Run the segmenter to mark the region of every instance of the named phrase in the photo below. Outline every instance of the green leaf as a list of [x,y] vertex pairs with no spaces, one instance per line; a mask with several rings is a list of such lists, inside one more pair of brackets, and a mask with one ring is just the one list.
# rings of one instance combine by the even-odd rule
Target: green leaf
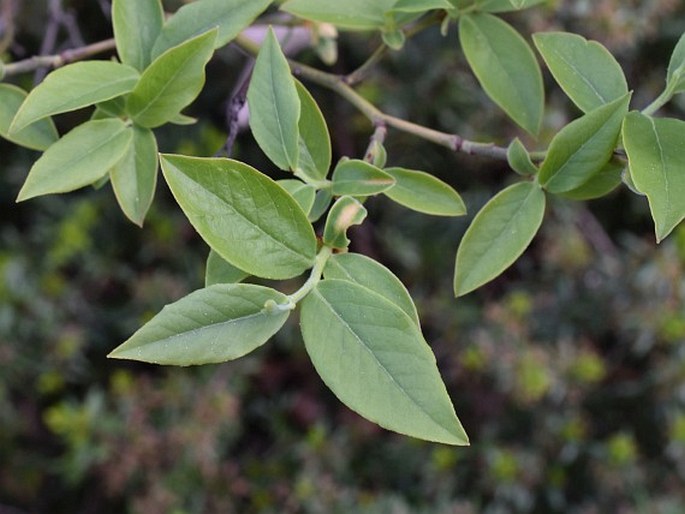
[[474,13],[461,16],[459,24],[459,35],[461,44],[468,62],[486,93],[498,105],[519,125],[533,135],[537,135],[541,124],[544,105],[544,92],[541,72],[534,55],[526,41],[509,25],[499,18],[487,13]]
[[468,439],[457,417],[439,373],[434,356],[413,319],[392,302],[367,288],[352,282],[340,280],[322,280],[303,301],[301,315],[302,332],[307,351],[318,373],[326,384],[343,403],[364,417],[390,430],[422,439],[449,444],[468,445]]
[[111,61],[87,61],[67,65],[50,73],[45,80],[31,91],[19,110],[10,128],[10,132],[15,132],[38,120],[56,114],[75,110],[125,94],[132,90],[138,80],[139,74],[134,68]]
[[324,244],[333,248],[347,248],[350,242],[346,235],[347,231],[351,226],[361,224],[366,217],[367,211],[359,201],[352,197],[348,196],[342,196],[334,203],[329,212],[324,229],[323,240]]
[[157,179],[158,162],[157,151],[157,143],[154,135],[150,129],[134,126],[133,130],[132,142],[124,156],[118,161],[110,171],[110,176],[115,195],[120,206],[125,215],[134,223],[141,227],[154,197]]
[[685,142],[685,122],[674,119],[649,117],[632,111],[625,119],[623,127],[623,142],[629,159],[630,175],[636,188],[647,196],[654,223],[657,242],[661,242],[685,217],[685,156],[683,149]]
[[142,71],[150,64],[153,45],[157,39],[164,23],[164,14],[162,5],[160,0],[112,0],[112,21],[117,50],[121,62]]
[[384,28],[386,22],[385,15],[394,5],[397,0],[377,0],[373,1],[363,0],[328,1],[314,0],[289,0],[282,5],[281,9],[298,17],[313,21],[331,23],[341,28],[353,30],[372,30]]
[[446,0],[397,0],[391,10],[393,12],[419,13],[423,13],[430,10],[441,9],[449,9],[453,6]]
[[395,185],[383,193],[388,197],[399,204],[419,212],[440,216],[460,216],[466,214],[466,208],[459,194],[447,184],[427,173],[395,167],[383,170],[395,180]]
[[21,201],[44,194],[68,192],[95,182],[106,174],[126,153],[131,142],[133,130],[118,119],[107,119],[86,122],[75,128],[47,149],[47,151],[34,163],[16,201]]
[[271,4],[271,0],[197,0],[183,6],[167,21],[154,45],[152,52],[153,57],[157,57],[167,50],[211,29],[218,27],[218,33],[213,48],[218,48],[225,45],[235,38],[239,33],[253,23],[256,18]]
[[480,10],[484,11],[497,13],[502,12],[506,12],[526,9],[545,2],[547,0],[478,0],[476,4]]
[[292,197],[272,180],[244,163],[227,159],[198,158],[172,155],[162,155],[161,160],[164,176],[181,208],[198,232],[215,251],[230,263],[252,275],[265,278],[278,279],[290,278],[298,275],[313,265],[316,251],[316,240],[312,227],[303,211]]
[[407,290],[399,279],[387,268],[378,262],[364,255],[353,253],[342,253],[331,256],[327,262],[323,274],[325,279],[335,279],[346,280],[367,288],[383,297],[397,306],[403,311],[419,326],[419,317],[415,306]]
[[168,122],[177,125],[192,125],[196,123],[199,119],[179,113],[171,119]]
[[535,33],[533,40],[555,79],[567,96],[584,112],[589,112],[626,95],[629,89],[624,74],[618,62],[606,48],[596,41],[589,41],[579,35],[562,32]]
[[[286,296],[272,289],[252,284],[217,284],[194,292],[167,306],[125,342],[110,353],[107,357],[141,361],[159,364],[184,366],[224,362],[241,357],[262,345],[281,328],[289,316],[290,310],[276,308],[280,305],[287,305],[289,301]],[[269,309],[267,303],[277,307]]]
[[380,169],[364,161],[355,159],[343,159],[337,165],[332,176],[332,195],[337,196],[349,195],[358,196],[367,196],[376,194],[387,191],[396,183],[392,176]]
[[605,196],[615,189],[622,182],[622,178],[625,167],[623,163],[610,161],[599,172],[594,175],[586,182],[577,188],[560,194],[562,196],[574,200],[589,200]]
[[294,179],[278,180],[277,183],[287,191],[297,202],[305,213],[308,214],[311,210],[315,202],[316,190],[314,187],[299,180]]
[[257,57],[247,94],[250,116],[249,123],[253,134],[260,147],[273,163],[282,169],[297,170],[299,149],[299,132],[298,123],[300,115],[300,101],[297,89],[287,61],[273,31],[270,27],[267,35]]
[[540,227],[543,217],[546,203],[544,192],[534,182],[521,182],[508,187],[496,195],[480,210],[467,230],[458,248],[455,267],[454,290],[456,296],[462,296],[474,290],[498,276],[515,261],[525,251]]
[[299,81],[295,81],[297,91],[301,106],[298,126],[300,138],[299,143],[299,151],[298,168],[308,177],[319,180],[325,179],[331,164],[331,146],[328,128],[322,113],[312,96]]
[[1,83],[0,86],[0,136],[16,144],[32,149],[41,151],[45,150],[59,138],[58,133],[51,119],[47,118],[34,123],[15,133],[10,134],[9,130],[11,123],[24,100],[28,96],[25,91],[13,85]]
[[511,168],[517,173],[524,176],[535,175],[539,171],[536,165],[533,163],[530,155],[525,147],[519,139],[515,138],[511,143],[507,149],[507,160]]
[[673,91],[673,93],[677,93],[685,91],[685,34],[682,34],[672,53],[667,71],[667,88]]
[[205,281],[205,288],[215,284],[230,283],[236,283],[240,282],[249,276],[249,274],[232,265],[224,259],[214,250],[210,249],[206,264]]
[[540,170],[539,181],[551,193],[562,193],[579,187],[602,169],[612,156],[621,128],[621,124],[628,111],[630,93],[575,120],[562,129],[552,140]]
[[314,203],[309,212],[308,217],[309,221],[314,222],[318,220],[328,209],[331,203],[333,198],[330,192],[329,188],[317,191]]
[[139,81],[127,99],[127,110],[138,125],[148,128],[155,128],[176,118],[180,111],[193,101],[201,91],[205,81],[205,66],[212,56],[216,34],[216,28],[170,49],[155,59],[143,73]]

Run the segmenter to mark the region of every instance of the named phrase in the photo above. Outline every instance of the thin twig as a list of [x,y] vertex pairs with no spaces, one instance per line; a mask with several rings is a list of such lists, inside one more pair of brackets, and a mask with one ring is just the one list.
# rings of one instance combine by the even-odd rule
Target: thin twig
[[254,66],[254,59],[251,56],[243,68],[227,106],[226,118],[228,125],[228,134],[226,142],[223,148],[227,157],[230,157],[239,131],[239,115],[246,102],[247,91]]
[[0,4],[0,33],[2,34],[0,38],[0,54],[2,54],[11,46],[14,39],[15,29],[14,19],[15,9],[14,0],[3,0]]

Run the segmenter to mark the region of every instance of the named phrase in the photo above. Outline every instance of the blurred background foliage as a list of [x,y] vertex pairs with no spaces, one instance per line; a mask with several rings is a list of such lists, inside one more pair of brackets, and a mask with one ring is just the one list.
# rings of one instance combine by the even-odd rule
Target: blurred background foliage
[[[454,448],[420,442],[386,432],[351,413],[328,392],[311,367],[293,323],[261,349],[235,363],[184,369],[108,361],[104,356],[164,305],[202,285],[206,250],[162,184],[143,230],[125,221],[108,186],[13,203],[35,154],[0,141],[0,513],[171,513],[422,513],[429,514],[570,513],[677,514],[685,511],[685,226],[657,248],[644,199],[622,190],[590,204],[552,201],[541,233],[523,258],[499,280],[456,302],[451,292],[454,251],[469,219],[438,219],[409,212],[381,198],[369,201],[370,219],[353,234],[353,249],[386,262],[411,290],[457,411],[473,441],[470,448]],[[445,39],[432,29],[410,40],[402,52],[390,53],[360,89],[387,112],[473,139],[506,142],[519,133],[483,95],[459,53],[454,26]],[[625,67],[638,109],[660,90],[671,49],[685,28],[685,9],[678,0],[559,0],[506,18],[523,31],[568,30],[602,41]],[[389,164],[431,171],[463,192],[471,217],[485,200],[514,178],[503,163],[453,153],[393,131],[387,141]],[[229,46],[210,63],[207,87],[188,113],[201,119],[196,125],[159,130],[162,150],[212,156],[225,141],[225,106],[247,58]],[[18,60],[38,53],[48,17],[47,1],[14,1],[15,18],[3,17],[0,32],[14,31],[14,43],[3,50],[3,60]],[[347,104],[323,90],[312,89],[331,125],[336,155],[361,156],[368,141],[370,125]],[[87,43],[111,36],[100,0],[64,1]],[[336,72],[346,72],[359,65],[380,41],[376,35],[341,34]],[[578,114],[547,77],[549,96],[543,141]],[[277,177],[247,132],[240,135],[233,155]],[[78,113],[57,120],[62,133],[90,114]],[[685,107],[683,96],[667,109],[682,119]],[[60,32],[57,49],[70,46],[69,34]],[[29,89],[33,76],[22,76],[11,80]],[[312,50],[299,57],[321,67]],[[298,286],[295,281],[278,286],[287,292]]]

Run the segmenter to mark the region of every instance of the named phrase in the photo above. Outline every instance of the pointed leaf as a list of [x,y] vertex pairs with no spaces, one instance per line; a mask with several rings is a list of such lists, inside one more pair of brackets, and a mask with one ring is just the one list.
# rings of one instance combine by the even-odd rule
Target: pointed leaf
[[218,284],[192,293],[174,303],[168,305],[129,339],[110,353],[107,357],[184,366],[223,362],[241,357],[262,345],[281,328],[289,316],[290,310],[275,308],[269,309],[267,303],[275,306],[288,304],[288,297],[274,290],[253,284]]
[[338,199],[330,210],[327,217],[324,229],[323,240],[324,244],[330,247],[340,249],[347,248],[350,242],[346,235],[349,228],[354,225],[359,225],[363,222],[367,215],[367,211],[359,201],[352,197],[348,196],[343,196]]
[[109,170],[113,166],[123,157],[131,143],[132,129],[119,119],[106,119],[86,122],[72,130],[46,150],[47,151],[34,163],[16,201],[21,201],[44,194],[68,192],[90,184],[105,176]]
[[157,143],[154,135],[150,129],[134,126],[132,142],[122,159],[118,161],[110,171],[110,176],[115,195],[120,206],[125,215],[134,223],[141,227],[154,197],[157,179],[158,164],[157,155]]
[[161,160],[164,176],[181,208],[198,232],[215,251],[230,263],[250,274],[264,278],[283,279],[297,276],[313,265],[316,251],[316,240],[312,227],[303,211],[292,197],[272,180],[246,164],[228,159],[197,158],[173,155],[162,155]]
[[575,120],[562,129],[552,140],[540,170],[539,181],[547,190],[553,193],[565,192],[579,187],[602,169],[610,159],[615,148],[623,120],[628,111],[630,93]]
[[545,209],[545,195],[538,185],[532,182],[521,182],[506,188],[491,199],[478,213],[467,230],[459,246],[456,258],[454,288],[456,296],[465,295],[498,276],[514,262],[525,251],[540,227]]
[[112,21],[117,50],[121,62],[142,71],[150,64],[153,45],[157,39],[164,23],[164,13],[160,0],[112,0]]
[[230,283],[239,283],[250,275],[237,268],[225,260],[214,250],[210,249],[206,264],[205,279],[205,288],[215,284]]
[[395,179],[395,185],[384,193],[387,197],[400,204],[419,212],[440,216],[460,216],[466,214],[466,208],[459,194],[446,183],[427,173],[395,167],[383,170]]
[[258,16],[267,9],[272,0],[197,0],[181,7],[165,24],[155,44],[152,53],[155,58],[170,48],[180,44],[189,39],[216,27],[218,28],[218,35],[214,44],[215,48],[222,47],[232,40],[243,30],[253,23]]
[[680,38],[673,51],[670,60],[667,72],[667,87],[676,93],[685,91],[685,33]]
[[182,109],[192,102],[200,92],[205,82],[205,66],[212,56],[216,34],[216,28],[167,51],[154,60],[143,73],[127,100],[127,110],[138,125],[148,128],[154,128],[175,119]]
[[111,61],[87,61],[67,65],[48,74],[44,81],[31,91],[19,110],[10,128],[11,132],[15,132],[38,120],[56,114],[75,110],[125,94],[132,91],[138,80],[139,74],[134,68]]
[[397,306],[403,311],[419,326],[419,319],[417,311],[412,299],[404,285],[390,270],[378,262],[361,254],[351,253],[341,253],[332,255],[327,262],[323,273],[325,279],[337,279],[350,281],[367,288],[380,295]]
[[249,124],[256,141],[269,159],[282,169],[297,170],[299,147],[299,133],[298,122],[300,115],[300,99],[287,61],[273,31],[270,27],[267,36],[259,52],[255,64],[247,95],[250,117]]
[[314,187],[299,180],[294,179],[278,180],[277,183],[287,191],[297,202],[305,213],[308,214],[312,208],[315,201],[316,190]]
[[530,155],[521,141],[516,137],[511,143],[507,149],[507,160],[511,168],[520,175],[528,176],[537,174],[539,170],[535,164],[533,163]]
[[2,83],[0,86],[0,137],[4,138],[18,145],[37,150],[44,151],[57,140],[59,136],[52,120],[48,118],[36,122],[15,133],[10,134],[9,131],[10,126],[17,112],[27,96],[26,92],[16,86]]
[[458,445],[468,445],[468,439],[457,417],[439,373],[434,356],[414,321],[398,307],[380,295],[358,284],[341,280],[324,280],[303,300],[301,316],[302,333],[307,351],[317,371],[325,383],[344,404],[364,417],[390,430],[426,440]]
[[475,13],[461,16],[459,24],[459,37],[465,55],[469,64],[486,93],[497,104],[519,125],[533,135],[537,135],[541,123],[544,104],[544,92],[541,72],[534,55],[527,42],[509,25],[499,18],[487,13]]
[[594,175],[586,182],[577,188],[560,194],[562,196],[574,200],[589,200],[602,197],[608,194],[621,184],[625,165],[619,162],[609,161],[599,172]]
[[332,179],[332,195],[337,196],[349,195],[358,196],[365,196],[374,195],[389,190],[395,183],[394,178],[382,170],[364,161],[355,159],[346,159],[340,161],[333,172]]
[[308,216],[309,221],[314,222],[318,220],[328,209],[331,203],[333,198],[330,192],[330,189],[322,189],[317,191],[314,203],[309,211]]
[[685,122],[674,119],[659,119],[646,116],[632,111],[625,119],[623,129],[623,142],[629,159],[630,175],[636,188],[647,196],[654,221],[657,242],[662,241],[685,217],[685,154],[682,149],[685,144]]
[[300,82],[295,81],[301,108],[298,126],[300,134],[298,168],[307,176],[314,179],[325,179],[331,164],[331,146],[328,128],[322,113],[312,96]]
[[620,65],[609,51],[597,41],[589,41],[579,35],[562,32],[535,33],[533,40],[555,79],[570,99],[584,112],[589,112],[626,95],[628,91],[627,83]]

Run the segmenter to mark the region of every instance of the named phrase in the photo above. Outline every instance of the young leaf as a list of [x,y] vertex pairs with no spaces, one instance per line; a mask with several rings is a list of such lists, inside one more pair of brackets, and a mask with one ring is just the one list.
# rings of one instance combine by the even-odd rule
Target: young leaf
[[495,13],[512,11],[526,9],[544,2],[546,0],[477,0],[476,5],[480,10]]
[[250,275],[237,268],[225,260],[214,250],[210,249],[206,263],[205,278],[205,288],[215,284],[239,283]]
[[373,30],[383,28],[386,22],[384,14],[392,8],[397,0],[377,0],[373,1],[363,0],[330,1],[326,2],[319,0],[289,0],[282,5],[281,9],[298,17],[313,21],[331,23],[341,28],[353,30]]
[[317,191],[314,202],[308,214],[309,221],[314,222],[318,220],[328,209],[331,203],[333,198],[330,192],[329,188]]
[[322,113],[311,94],[307,90],[299,81],[295,81],[301,108],[298,126],[300,138],[299,143],[299,151],[298,168],[308,177],[319,180],[325,179],[331,164],[331,146],[328,128]]
[[33,165],[25,182],[19,193],[17,201],[21,201],[44,194],[68,192],[95,182],[106,174],[124,155],[127,151],[132,139],[132,129],[119,119],[106,119],[86,122],[76,127],[51,146],[47,150]]
[[534,182],[521,182],[508,187],[493,197],[478,213],[467,230],[458,248],[455,267],[454,289],[456,297],[465,295],[498,276],[507,268],[525,251],[540,227],[543,217],[546,203],[544,192]]
[[112,21],[117,50],[121,62],[142,71],[150,64],[153,45],[157,39],[164,23],[164,14],[162,5],[160,0],[112,0]]
[[540,170],[539,181],[551,193],[562,193],[579,187],[602,169],[612,156],[621,128],[621,124],[628,111],[630,93],[575,120],[562,129],[552,140]]
[[599,172],[594,175],[586,182],[577,188],[560,194],[562,196],[574,200],[589,200],[605,196],[615,189],[621,182],[625,166],[619,162],[609,161]]
[[427,173],[395,167],[383,170],[395,180],[395,185],[383,193],[388,197],[399,204],[419,212],[440,216],[460,216],[466,214],[466,208],[459,194],[447,184]]
[[297,202],[305,213],[306,215],[310,212],[315,201],[316,191],[314,187],[299,180],[294,179],[278,180],[277,183],[287,191]]
[[526,41],[509,25],[499,18],[487,13],[475,13],[460,16],[459,37],[466,58],[484,90],[494,102],[500,106],[516,123],[533,135],[537,135],[541,123],[544,104],[544,92],[541,72],[534,55]]
[[329,212],[324,229],[323,240],[324,244],[333,248],[347,248],[350,242],[346,235],[347,231],[351,226],[361,224],[366,217],[367,211],[359,201],[352,197],[348,196],[341,196],[335,203]]
[[133,90],[139,77],[138,71],[129,66],[111,61],[87,61],[67,65],[48,74],[44,81],[31,91],[19,110],[10,127],[10,132],[15,132],[38,120],[56,114],[75,110],[125,94]]
[[680,38],[673,51],[670,60],[667,72],[667,88],[672,90],[674,94],[685,91],[685,33]]
[[346,159],[340,161],[337,165],[332,176],[332,195],[337,196],[349,195],[356,196],[365,196],[374,195],[389,190],[395,183],[394,178],[382,170],[364,161],[355,159]]
[[300,99],[287,61],[273,31],[270,27],[268,33],[257,57],[247,95],[250,117],[249,124],[256,141],[269,159],[282,169],[297,170],[299,149],[299,133],[298,122],[300,115]]
[[312,227],[303,211],[292,197],[272,180],[246,164],[228,159],[197,158],[174,155],[162,155],[161,160],[164,176],[181,208],[198,232],[215,251],[230,263],[250,274],[263,278],[280,279],[290,278],[298,275],[313,265],[316,251],[316,240]]
[[530,155],[525,147],[519,139],[515,138],[508,147],[507,152],[507,160],[511,168],[517,173],[525,176],[537,174],[539,170],[536,165],[532,162]]
[[[262,345],[282,327],[291,312],[287,309],[279,309],[277,305],[287,305],[288,297],[274,290],[253,284],[218,284],[194,292],[174,303],[168,305],[125,342],[111,352],[107,357],[141,361],[159,364],[184,366],[224,362],[241,357]],[[269,310],[267,303],[276,307]]]
[[127,110],[136,123],[147,128],[154,128],[176,118],[180,111],[195,99],[203,87],[205,80],[205,66],[212,56],[216,34],[216,28],[168,50],[152,62],[143,73],[127,100]]
[[110,176],[115,195],[120,206],[125,215],[135,224],[142,226],[144,219],[153,199],[156,187],[158,166],[157,143],[154,135],[150,129],[133,126],[132,144],[128,148],[122,159],[118,161],[110,171]]
[[618,62],[606,48],[596,41],[589,41],[579,35],[562,32],[535,33],[533,40],[555,79],[565,93],[581,110],[587,113],[626,95],[629,89],[624,74]]
[[11,123],[24,100],[27,96],[27,93],[18,87],[8,84],[0,83],[0,136],[16,144],[32,149],[41,151],[45,150],[59,138],[58,133],[51,119],[47,118],[36,122],[15,133],[10,134],[9,130]]
[[152,52],[153,58],[157,57],[170,48],[178,45],[189,39],[216,27],[218,28],[218,35],[213,47],[218,48],[225,45],[246,28],[269,6],[272,0],[197,0],[183,6],[167,21],[154,45]]
[[335,279],[346,280],[367,288],[382,296],[397,306],[403,311],[419,326],[419,317],[415,306],[407,290],[399,279],[387,268],[378,262],[361,254],[351,253],[342,253],[331,256],[327,262],[323,274],[325,279]]
[[623,142],[629,159],[630,173],[635,187],[647,196],[654,223],[657,242],[662,241],[685,217],[685,156],[682,150],[685,143],[685,122],[674,119],[661,119],[649,117],[632,111],[625,119],[623,127]]
[[341,401],[357,413],[387,429],[422,439],[449,444],[468,445],[468,439],[457,417],[439,373],[434,356],[413,319],[392,302],[367,288],[352,282],[341,280],[322,280],[302,302],[301,325],[306,349],[318,373],[326,384]]

